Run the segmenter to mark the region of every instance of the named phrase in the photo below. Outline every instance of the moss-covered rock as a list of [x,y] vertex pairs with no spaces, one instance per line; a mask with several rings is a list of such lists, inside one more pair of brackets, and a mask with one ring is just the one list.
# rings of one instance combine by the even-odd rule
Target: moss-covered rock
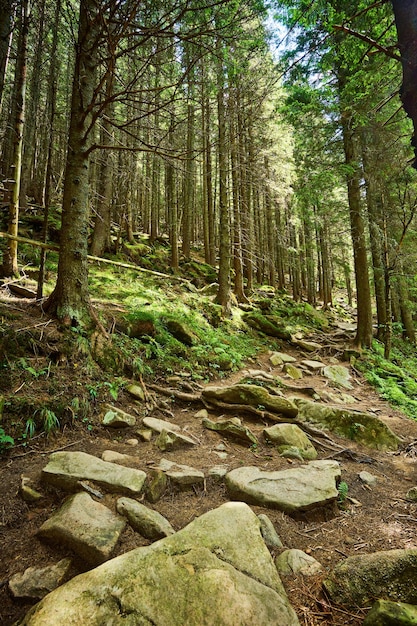
[[417,626],[417,606],[405,603],[397,602],[393,602],[382,600],[378,600],[367,615],[363,623],[363,626]]
[[350,557],[337,564],[330,576],[324,581],[324,585],[332,600],[337,603],[348,606],[367,606],[377,598],[414,604],[417,604],[417,549],[397,549]]
[[227,387],[220,387],[210,386],[205,388],[202,392],[202,396],[210,402],[210,400],[219,401],[232,404],[238,404],[247,405],[286,415],[290,417],[295,417],[298,412],[297,406],[291,401],[281,397],[270,394],[266,389],[257,385],[243,384],[237,384]]
[[324,406],[318,403],[305,401],[298,401],[299,411],[298,418],[305,421],[322,425],[327,429],[339,435],[376,449],[381,450],[397,450],[400,439],[393,433],[389,427],[376,416],[366,413],[333,406]]
[[256,311],[253,312],[249,312],[242,315],[242,319],[251,327],[258,331],[260,331],[267,335],[289,341],[291,340],[291,332],[280,322],[279,318],[272,315],[264,315]]

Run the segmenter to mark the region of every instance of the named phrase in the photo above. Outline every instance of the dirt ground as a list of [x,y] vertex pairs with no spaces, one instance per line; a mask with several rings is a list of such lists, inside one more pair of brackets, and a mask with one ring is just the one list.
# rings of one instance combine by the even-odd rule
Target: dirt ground
[[[268,513],[285,547],[302,549],[324,564],[325,572],[312,578],[290,577],[282,579],[290,599],[303,626],[361,624],[366,611],[355,607],[341,607],[333,605],[322,592],[322,580],[336,563],[348,556],[395,548],[416,548],[417,504],[406,502],[405,495],[409,488],[416,485],[417,423],[405,417],[378,397],[376,392],[356,373],[352,394],[357,401],[354,407],[363,411],[372,411],[383,419],[402,440],[399,452],[394,454],[374,451],[332,435],[334,446],[326,440],[315,440],[320,459],[336,459],[341,464],[342,478],[349,486],[348,499],[344,508],[336,508],[326,513],[311,511],[296,519],[279,511],[252,507],[256,513]],[[0,624],[9,626],[24,615],[33,603],[13,599],[8,589],[9,577],[31,566],[42,567],[67,556],[73,557],[71,577],[86,570],[85,564],[63,546],[44,544],[35,534],[41,525],[62,502],[66,494],[41,483],[40,474],[52,450],[80,450],[99,457],[107,449],[135,456],[137,460],[135,466],[146,471],[163,457],[206,471],[214,465],[226,464],[229,469],[241,466],[256,465],[264,470],[274,470],[290,467],[290,461],[282,458],[262,437],[262,430],[267,424],[248,415],[229,413],[238,416],[257,436],[260,442],[256,449],[251,449],[203,428],[200,420],[193,416],[203,405],[169,400],[172,422],[185,427],[201,444],[191,449],[163,453],[151,442],[140,442],[136,447],[126,442],[135,436],[135,428],[113,431],[94,423],[91,433],[80,422],[68,425],[48,437],[37,437],[25,446],[16,446],[0,459]],[[196,517],[226,502],[229,496],[222,484],[209,477],[202,488],[181,492],[171,487],[157,504],[147,504],[165,516],[176,530],[181,529]],[[22,475],[30,477],[35,488],[45,495],[37,504],[24,503],[18,492]],[[114,555],[148,544],[146,540],[127,527]],[[4,395],[30,393],[43,393],[36,380],[21,387],[11,377],[9,390],[3,390]],[[45,323],[34,314],[25,312],[23,304],[15,304],[16,317],[13,323],[19,325]],[[58,385],[74,385],[74,366],[66,362],[53,375],[59,376]],[[123,391],[116,404],[127,411],[136,414],[139,422],[144,411]],[[268,354],[249,366],[282,376],[281,368],[271,368]],[[329,383],[319,376],[310,376],[299,383],[330,391]],[[377,484],[371,488],[364,486],[357,475],[365,469],[378,477]],[[216,447],[221,441],[225,444],[228,457],[224,462],[218,458]],[[222,380],[220,384],[235,382],[245,374],[245,370]],[[300,359],[307,356],[283,344],[282,349]],[[114,509],[116,496],[107,494],[102,501]],[[11,301],[0,303],[0,315],[11,306]],[[151,415],[167,420],[167,414],[156,410]],[[153,380],[160,385],[169,385],[165,380]],[[8,418],[6,406],[3,423]],[[211,412],[211,416],[219,417],[220,413]]]

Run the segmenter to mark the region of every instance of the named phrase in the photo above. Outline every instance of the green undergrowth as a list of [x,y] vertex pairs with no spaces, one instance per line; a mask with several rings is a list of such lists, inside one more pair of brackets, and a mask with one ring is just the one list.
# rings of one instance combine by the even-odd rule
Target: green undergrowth
[[364,353],[364,358],[357,361],[355,365],[364,375],[367,381],[374,386],[382,397],[388,401],[391,405],[400,409],[409,417],[417,420],[417,357],[414,346],[400,338],[395,338],[390,361],[384,359],[384,346],[380,343],[374,340],[372,348]]

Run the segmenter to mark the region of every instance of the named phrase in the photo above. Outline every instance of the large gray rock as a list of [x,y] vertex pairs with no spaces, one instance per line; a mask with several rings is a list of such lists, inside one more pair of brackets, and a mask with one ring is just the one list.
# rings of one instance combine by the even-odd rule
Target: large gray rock
[[296,424],[275,424],[272,426],[264,429],[263,433],[265,438],[276,446],[279,453],[285,456],[285,452],[290,448],[296,448],[299,452],[300,457],[305,460],[313,460],[317,458],[317,452],[307,436]]
[[153,541],[171,535],[175,532],[168,520],[159,513],[130,498],[124,497],[117,500],[117,512],[122,516],[126,517],[133,529],[138,532],[143,536]]
[[21,626],[55,626],[60,623],[69,626],[84,624],[91,626],[153,624],[157,626],[296,626],[300,623],[289,603],[273,562],[259,531],[259,519],[244,503],[227,503],[195,520],[182,530],[149,546],[133,550],[75,578],[50,594],[31,610],[21,622]]
[[349,390],[350,390],[354,387],[350,381],[351,378],[349,370],[345,366],[339,365],[328,365],[323,370],[323,375],[335,384]]
[[309,422],[322,425],[325,428],[339,435],[376,449],[383,450],[396,450],[398,447],[399,439],[384,422],[377,417],[370,414],[338,407],[334,406],[324,406],[319,403],[300,400],[298,402],[299,410],[298,419]]
[[78,482],[88,480],[96,483],[109,491],[124,493],[128,495],[137,495],[141,493],[146,477],[145,472],[137,469],[129,468],[113,463],[106,462],[94,456],[81,452],[68,452],[64,451],[51,454],[47,465],[42,471],[42,481],[65,490],[72,491],[77,490]]
[[57,511],[42,525],[37,534],[43,539],[65,545],[70,548],[89,563],[96,565],[109,559],[118,541],[126,523],[125,519],[116,515],[105,506],[95,501],[86,493],[78,493],[67,499],[58,511]]
[[31,598],[39,600],[58,587],[66,578],[71,566],[71,558],[65,558],[55,564],[41,568],[29,567],[22,573],[16,574],[9,579],[9,587],[10,591],[15,598]]
[[332,600],[340,604],[352,606],[366,606],[372,603],[376,598],[413,604],[417,604],[417,549],[397,549],[349,557],[338,564],[324,584]]
[[263,471],[256,467],[245,467],[234,469],[225,476],[225,483],[230,495],[234,498],[252,504],[274,508],[291,513],[302,511],[334,502],[338,496],[336,481],[340,476],[340,465],[335,461],[314,461],[300,467],[281,471]]
[[265,409],[272,412],[281,413],[290,417],[295,417],[298,412],[297,406],[291,401],[281,397],[271,394],[264,388],[257,385],[245,384],[238,384],[227,387],[223,387],[209,386],[204,388],[202,392],[202,397],[208,401],[215,400],[231,404],[236,404],[247,405],[259,408],[263,407]]

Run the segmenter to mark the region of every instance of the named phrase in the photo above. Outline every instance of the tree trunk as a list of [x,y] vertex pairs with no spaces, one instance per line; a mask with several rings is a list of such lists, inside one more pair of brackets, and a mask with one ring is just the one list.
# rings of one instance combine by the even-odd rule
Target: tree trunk
[[412,167],[417,168],[417,0],[392,0],[398,37],[398,42],[401,56],[403,73],[403,82],[401,90],[401,98],[404,109],[413,122],[414,132],[411,142],[416,156]]
[[[30,6],[28,0],[22,0],[20,18],[20,28],[18,57],[16,65],[16,114],[14,126],[13,159],[13,163],[12,167],[14,183],[12,189],[12,195],[9,207],[9,211],[8,234],[16,237],[18,234],[19,212],[19,202],[21,181],[23,138],[25,115],[26,79],[27,67],[27,46]],[[3,262],[3,276],[12,276],[18,274],[18,262],[17,255],[18,245],[16,240],[9,239],[4,253]]]
[[64,185],[60,252],[56,285],[45,306],[48,311],[54,314],[67,325],[76,326],[91,321],[91,313],[88,286],[87,242],[88,232],[89,162],[90,109],[95,98],[95,79],[99,22],[99,8],[96,0],[81,0],[78,37],[71,105],[71,115],[68,142],[68,149]]
[[0,0],[0,113],[2,109],[3,94],[5,79],[9,58],[12,33],[12,12],[13,0]]
[[[357,330],[354,344],[360,347],[370,347],[372,340],[372,317],[371,298],[368,269],[368,264],[365,231],[361,203],[360,179],[361,177],[358,165],[358,157],[355,144],[356,140],[352,126],[353,120],[342,111],[341,121],[343,133],[343,140],[345,156],[345,161],[348,170],[347,179],[348,198],[353,249],[357,305]],[[343,79],[340,79],[341,86],[343,89]]]
[[227,183],[227,167],[228,161],[227,154],[226,131],[225,96],[224,80],[222,58],[223,60],[223,52],[220,38],[217,38],[216,44],[216,48],[218,60],[217,91],[218,135],[218,156],[219,178],[219,222],[220,237],[219,254],[218,291],[216,297],[216,303],[221,305],[223,310],[223,315],[228,315],[230,307],[231,288],[230,283],[230,220],[228,204]]

